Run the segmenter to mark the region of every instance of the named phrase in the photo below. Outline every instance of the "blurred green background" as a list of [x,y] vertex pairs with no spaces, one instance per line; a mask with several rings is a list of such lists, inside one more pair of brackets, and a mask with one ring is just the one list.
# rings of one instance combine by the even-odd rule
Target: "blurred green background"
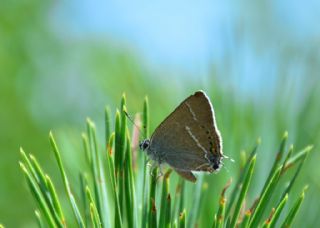
[[318,142],[320,138],[320,41],[320,5],[319,1],[261,1],[257,2],[207,1],[192,3],[164,1],[157,3],[140,2],[136,3],[105,1],[51,1],[29,0],[14,1],[2,0],[0,4],[0,106],[0,222],[9,227],[28,227],[35,224],[34,213],[35,205],[18,165],[20,146],[37,156],[46,170],[58,184],[60,180],[47,137],[49,130],[53,130],[63,148],[73,148],[62,155],[69,171],[81,169],[83,163],[80,132],[84,130],[85,117],[90,116],[95,122],[103,138],[103,111],[106,104],[115,109],[123,92],[128,96],[128,111],[133,114],[141,111],[144,96],[149,95],[151,115],[151,131],[181,101],[196,90],[203,88],[211,97],[224,141],[224,152],[236,160],[235,164],[227,162],[228,173],[224,168],[220,175],[228,177],[237,172],[237,161],[241,150],[250,149],[258,137],[263,138],[258,158],[258,171],[254,178],[256,189],[251,189],[252,194],[257,194],[267,174],[282,135],[285,130],[289,130],[289,140],[297,150],[309,144],[314,144],[315,148],[308,159],[298,180],[296,196],[306,183],[310,186],[295,225],[312,227],[320,223],[320,160]]

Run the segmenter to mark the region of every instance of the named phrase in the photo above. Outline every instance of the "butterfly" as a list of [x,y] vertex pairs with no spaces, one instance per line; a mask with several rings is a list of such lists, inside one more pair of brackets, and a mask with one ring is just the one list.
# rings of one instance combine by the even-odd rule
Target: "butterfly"
[[187,98],[160,124],[155,130],[150,138],[142,141],[139,146],[141,150],[145,151],[149,158],[160,165],[166,163],[178,173],[182,177],[192,182],[196,182],[196,178],[192,171],[202,171],[211,173],[219,170],[222,165],[222,160],[224,156],[222,150],[222,139],[216,123],[214,111],[211,103],[207,95],[202,91],[198,91]]

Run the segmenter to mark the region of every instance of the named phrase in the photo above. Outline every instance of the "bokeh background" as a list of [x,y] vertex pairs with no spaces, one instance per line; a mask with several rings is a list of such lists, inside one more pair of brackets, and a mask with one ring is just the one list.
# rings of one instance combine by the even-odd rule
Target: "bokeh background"
[[57,183],[61,184],[55,161],[49,147],[48,132],[52,129],[64,149],[63,157],[70,175],[83,164],[80,133],[85,129],[85,119],[88,115],[96,122],[99,131],[103,137],[103,113],[106,103],[115,111],[123,91],[127,95],[129,113],[141,112],[143,97],[149,95],[151,114],[151,131],[181,101],[196,90],[203,89],[209,94],[215,108],[218,124],[224,139],[224,152],[237,161],[225,164],[229,171],[221,170],[221,176],[228,178],[237,171],[240,150],[250,150],[259,136],[263,139],[258,157],[258,164],[254,180],[256,188],[251,189],[252,195],[259,193],[284,131],[289,130],[289,143],[294,143],[296,151],[309,144],[314,144],[315,148],[306,163],[297,183],[297,191],[292,193],[295,198],[305,184],[310,185],[304,203],[295,223],[296,227],[313,227],[320,222],[320,160],[318,143],[320,139],[320,2],[316,0],[300,1],[198,1],[194,2],[174,1],[149,2],[145,1],[65,1],[22,0],[18,1],[1,0],[0,8],[0,222],[9,227],[29,227],[35,224],[34,213],[35,205],[18,165],[20,146],[37,156],[41,163]]

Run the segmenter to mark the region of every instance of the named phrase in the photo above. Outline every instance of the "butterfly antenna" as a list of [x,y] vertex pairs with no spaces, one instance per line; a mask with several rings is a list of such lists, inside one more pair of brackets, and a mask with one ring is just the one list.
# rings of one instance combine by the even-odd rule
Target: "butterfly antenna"
[[223,153],[223,158],[227,159],[234,163],[236,161],[234,159],[224,154]]
[[[136,123],[135,123],[130,115],[124,110],[122,111],[124,112],[126,116],[130,121],[138,130],[141,134],[142,135],[143,135],[145,139],[147,137],[145,136],[143,131],[141,131],[140,125],[139,127]],[[145,129],[145,126],[144,127]]]

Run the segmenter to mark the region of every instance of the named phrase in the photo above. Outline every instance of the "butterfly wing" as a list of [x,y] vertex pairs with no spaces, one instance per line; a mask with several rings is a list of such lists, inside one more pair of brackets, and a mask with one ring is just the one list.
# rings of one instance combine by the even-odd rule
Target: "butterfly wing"
[[190,96],[185,100],[160,124],[151,137],[149,151],[158,158],[160,162],[166,162],[175,169],[181,171],[213,171],[212,162],[213,158],[219,158],[219,162],[222,155],[222,144],[220,134],[216,126],[213,109],[209,100],[205,93],[203,91],[199,91]]

